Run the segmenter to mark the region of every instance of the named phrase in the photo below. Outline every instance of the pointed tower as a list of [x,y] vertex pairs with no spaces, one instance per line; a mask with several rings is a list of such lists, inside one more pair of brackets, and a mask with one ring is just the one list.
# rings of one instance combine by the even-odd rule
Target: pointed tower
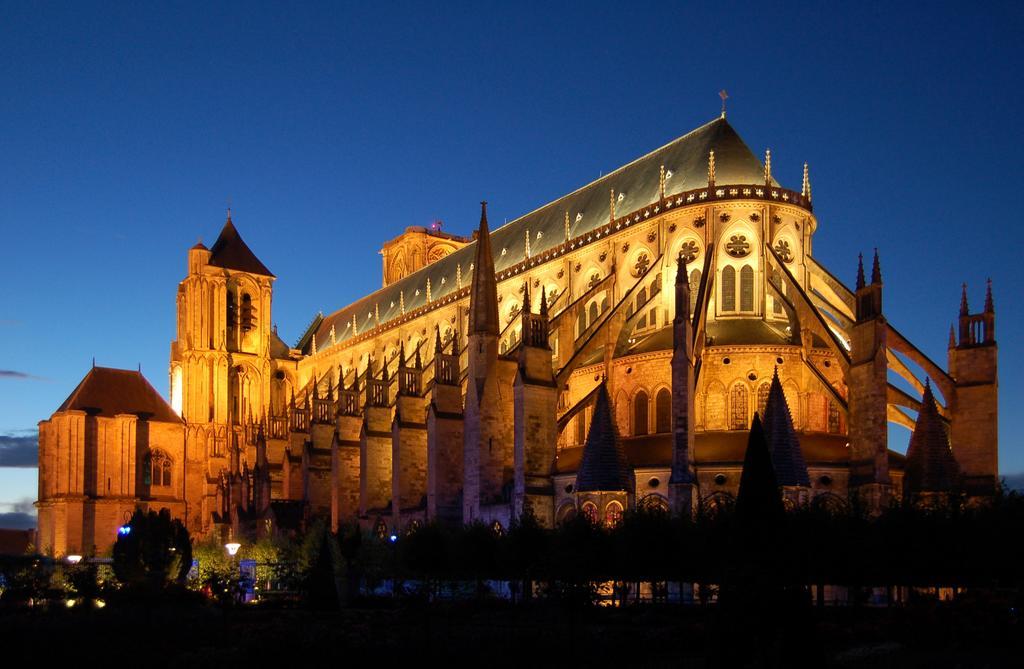
[[557,414],[558,389],[555,382],[549,338],[549,321],[546,291],[541,290],[539,313],[533,313],[528,282],[524,288],[524,303],[521,315],[522,339],[518,354],[518,367],[513,386],[514,420],[514,495],[513,518],[518,518],[528,511],[545,527],[554,527],[554,490],[551,476],[554,468],[556,444],[558,439]]
[[888,428],[887,399],[888,386],[887,335],[888,327],[882,311],[882,281],[877,249],[873,261],[871,284],[865,282],[862,260],[858,262],[857,287],[855,293],[856,320],[851,329],[851,360],[848,385],[849,393],[850,483],[851,493],[860,495],[864,504],[876,512],[885,506],[891,493],[887,441]]
[[677,517],[689,517],[693,514],[697,497],[694,458],[694,407],[695,385],[692,324],[689,317],[691,298],[685,257],[681,251],[677,259],[677,270],[675,282],[675,316],[673,322],[672,389],[672,416],[673,444],[672,467],[669,483],[669,505],[672,514]]
[[764,429],[759,415],[755,413],[749,435],[736,502],[736,514],[741,526],[747,530],[768,531],[780,521],[784,513],[784,505],[778,491],[778,482]]
[[574,484],[574,492],[578,509],[593,521],[615,524],[625,509],[631,508],[634,489],[634,474],[621,443],[610,405],[606,383],[602,381],[595,402],[593,415]]
[[500,330],[498,312],[496,280],[489,228],[487,219],[486,202],[481,202],[481,217],[476,241],[473,276],[470,290],[468,372],[479,394],[483,381],[497,357],[497,340]]
[[950,435],[954,454],[963,474],[963,487],[969,495],[992,495],[998,487],[998,348],[995,338],[995,312],[990,281],[988,282],[983,312],[974,314],[969,313],[965,286],[962,294],[959,321],[959,339],[948,352],[948,370],[955,383],[953,396],[947,399],[951,426]]
[[459,334],[453,331],[450,344],[450,351],[446,351],[438,328],[435,335],[433,372],[434,382],[430,392],[427,414],[427,516],[429,520],[450,523],[460,523],[462,518],[461,500],[464,468],[463,453],[463,409],[459,359]]
[[[496,507],[507,502],[507,483],[511,483],[513,464],[513,406],[507,388],[513,381],[516,368],[515,360],[497,359],[497,342],[499,331],[496,279],[486,212],[486,203],[482,203],[481,220],[476,242],[474,268],[470,294],[467,363],[468,378],[465,398],[463,522],[490,521],[493,514],[481,516],[482,506],[494,506],[493,512],[500,512]],[[502,516],[507,524],[509,515],[507,505]]]
[[791,415],[776,368],[773,375],[764,412],[763,428],[770,451],[778,485],[782,488],[784,498],[796,505],[801,505],[809,501],[810,483],[807,468],[800,444],[793,426]]
[[930,383],[926,382],[920,409],[913,433],[909,442],[903,483],[905,499],[921,501],[929,497],[946,495],[956,490],[959,486],[959,467],[951,449],[947,432],[939,413],[931,390]]
[[243,241],[229,214],[216,241],[210,249],[199,243],[188,251],[187,274],[178,286],[176,332],[170,353],[170,392],[173,408],[186,422],[186,451],[189,455],[190,480],[195,482],[194,488],[186,491],[206,530],[216,505],[214,495],[201,482],[207,473],[227,467],[231,444],[229,416],[242,417],[248,409],[260,415],[270,411],[273,363],[271,359],[271,305],[274,276]]

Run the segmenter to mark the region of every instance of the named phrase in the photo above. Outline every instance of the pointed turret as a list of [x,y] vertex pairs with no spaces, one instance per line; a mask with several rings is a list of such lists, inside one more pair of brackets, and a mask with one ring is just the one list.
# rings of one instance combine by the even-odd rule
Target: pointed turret
[[809,176],[809,166],[805,161],[803,169],[803,178],[801,195],[809,201],[811,200],[811,186]]
[[695,382],[692,331],[690,316],[691,297],[685,256],[681,251],[677,257],[677,270],[675,282],[675,316],[673,322],[673,352],[671,362],[672,397],[671,402],[673,443],[672,466],[669,483],[669,506],[673,517],[692,517],[695,501],[699,498],[695,491],[696,483],[694,454],[694,410]]
[[549,316],[547,298],[547,290],[542,287],[541,293],[540,314],[545,317]]
[[908,447],[904,480],[904,488],[909,494],[924,493],[947,493],[956,489],[959,482],[959,467],[951,449],[946,428],[938,412],[935,400],[930,387],[930,383],[926,382],[920,409],[913,433]]
[[959,315],[963,317],[969,315],[969,310],[967,294],[967,287],[966,283],[962,283],[962,293],[960,305],[960,310]]
[[992,294],[992,283],[991,279],[987,279],[986,295],[984,307],[984,313],[994,313],[994,304]]
[[955,330],[953,324],[951,324],[949,331],[948,348],[952,349],[956,347],[956,343]]
[[866,286],[865,274],[863,264],[863,255],[858,253],[858,264],[856,280],[856,290],[860,290]]
[[749,435],[736,502],[736,516],[743,527],[766,530],[784,515],[784,506],[778,490],[778,483],[760,416],[755,412]]
[[872,285],[881,285],[882,282],[878,249],[874,248],[874,254],[872,270],[872,276],[871,281]]
[[593,415],[576,478],[575,489],[576,493],[606,491],[627,491],[631,489],[632,473],[611,412],[606,383],[602,381],[595,403]]
[[481,202],[481,214],[474,259],[474,272],[471,286],[470,299],[469,330],[471,334],[488,334],[497,336],[500,330],[498,315],[497,293],[494,263],[487,219],[486,202]]
[[793,424],[789,407],[776,368],[773,375],[765,408],[763,427],[770,450],[778,484],[782,486],[801,487],[810,487],[810,483],[807,468]]

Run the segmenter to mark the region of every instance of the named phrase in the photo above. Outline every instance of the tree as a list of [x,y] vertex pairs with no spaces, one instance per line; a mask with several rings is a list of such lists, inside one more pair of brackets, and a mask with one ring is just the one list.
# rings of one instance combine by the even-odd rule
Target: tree
[[131,587],[159,589],[170,583],[183,583],[192,565],[192,552],[189,534],[181,521],[171,519],[170,512],[165,508],[159,512],[136,510],[129,522],[119,534],[113,549],[114,572],[119,581]]

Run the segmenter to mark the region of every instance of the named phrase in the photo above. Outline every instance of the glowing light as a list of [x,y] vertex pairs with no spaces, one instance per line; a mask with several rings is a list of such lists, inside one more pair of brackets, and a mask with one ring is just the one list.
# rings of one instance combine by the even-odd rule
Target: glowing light
[[128,536],[131,532],[131,527],[128,525],[123,525],[118,528],[118,534],[122,536]]
[[66,559],[68,563],[75,565],[82,561],[82,555],[67,555]]
[[393,543],[397,542],[398,536],[395,534],[391,534],[389,538],[392,543]]
[[233,557],[237,554],[242,544],[235,542],[225,543],[225,547],[229,555]]

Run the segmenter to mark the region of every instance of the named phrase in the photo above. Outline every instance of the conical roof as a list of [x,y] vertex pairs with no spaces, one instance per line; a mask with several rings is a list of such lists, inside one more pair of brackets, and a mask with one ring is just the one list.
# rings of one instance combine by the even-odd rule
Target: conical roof
[[759,415],[755,413],[748,439],[736,504],[736,512],[741,523],[759,526],[776,519],[785,513],[768,445]]
[[956,489],[959,479],[959,468],[951,449],[946,428],[938,412],[934,397],[930,388],[930,384],[926,384],[919,413],[909,445],[905,467],[904,488],[909,492],[948,492]]
[[631,489],[631,480],[632,474],[612,414],[606,385],[603,381],[597,394],[592,420],[584,447],[574,489],[578,492],[611,491],[627,491]]
[[242,239],[229,215],[218,238],[210,250],[211,256],[208,264],[219,267],[271,277],[275,277],[270,271],[255,255]]
[[778,374],[776,369],[772,379],[765,408],[763,426],[778,484],[784,486],[810,486],[808,471],[793,424],[790,412]]

